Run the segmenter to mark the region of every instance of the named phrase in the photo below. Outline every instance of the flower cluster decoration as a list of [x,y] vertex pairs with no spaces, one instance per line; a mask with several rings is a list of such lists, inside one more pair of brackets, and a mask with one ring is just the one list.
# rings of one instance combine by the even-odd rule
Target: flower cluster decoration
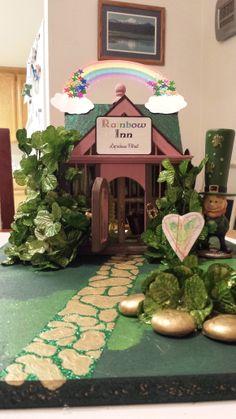
[[72,76],[70,80],[67,82],[65,87],[64,88],[64,92],[70,97],[76,97],[81,98],[87,93],[88,83],[86,79],[82,76],[83,72],[83,70],[82,69],[78,69]]
[[155,82],[151,81],[148,81],[148,85],[152,87],[154,92],[154,94],[155,96],[174,95],[176,94],[176,89],[175,82],[167,79],[161,80],[163,79],[160,79]]

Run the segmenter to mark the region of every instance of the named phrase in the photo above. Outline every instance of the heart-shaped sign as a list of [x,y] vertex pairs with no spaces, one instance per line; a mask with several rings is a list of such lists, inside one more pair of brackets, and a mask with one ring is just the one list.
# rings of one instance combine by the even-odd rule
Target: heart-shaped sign
[[165,235],[172,248],[180,260],[183,261],[185,257],[189,254],[190,250],[200,234],[204,226],[204,217],[200,213],[196,212],[191,212],[182,216],[175,214],[169,214],[163,218],[162,223],[162,228]]

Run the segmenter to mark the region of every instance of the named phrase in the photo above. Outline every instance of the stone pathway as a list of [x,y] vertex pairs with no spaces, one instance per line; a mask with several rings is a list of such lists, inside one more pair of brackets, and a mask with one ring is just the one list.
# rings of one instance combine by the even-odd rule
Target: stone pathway
[[118,315],[118,304],[129,292],[139,272],[139,267],[143,264],[144,258],[137,255],[131,256],[113,256],[99,268],[95,276],[90,278],[86,287],[80,290],[54,318],[50,321],[39,335],[28,345],[18,355],[12,364],[7,367],[2,376],[7,384],[18,386],[22,384],[27,380],[39,380],[46,389],[56,390],[69,378],[90,377],[112,331],[115,325],[115,321]]

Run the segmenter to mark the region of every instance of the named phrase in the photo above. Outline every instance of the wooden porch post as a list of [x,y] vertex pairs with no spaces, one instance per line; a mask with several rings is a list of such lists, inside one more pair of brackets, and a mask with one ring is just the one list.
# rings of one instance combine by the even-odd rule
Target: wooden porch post
[[117,208],[118,228],[118,242],[120,243],[124,243],[125,241],[125,177],[120,177],[122,178],[118,178],[118,182],[117,188],[118,186],[117,195]]

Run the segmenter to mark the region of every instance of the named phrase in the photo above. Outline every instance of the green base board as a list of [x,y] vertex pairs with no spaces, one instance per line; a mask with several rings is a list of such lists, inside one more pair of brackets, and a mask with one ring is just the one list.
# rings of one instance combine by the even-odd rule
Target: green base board
[[[101,353],[87,373],[81,376],[66,372],[66,379],[63,384],[52,390],[44,385],[35,375],[30,375],[21,385],[9,384],[5,379],[7,368],[25,355],[25,348],[33,341],[37,341],[43,333],[48,332],[48,324],[53,321],[60,321],[59,313],[68,306],[68,301],[74,301],[78,292],[82,295],[93,277],[95,281],[97,274],[101,280],[105,275],[104,266],[112,270],[109,279],[118,278],[117,261],[113,261],[113,265],[105,258],[92,257],[81,259],[79,264],[66,269],[54,272],[38,272],[29,267],[18,265],[10,267],[0,267],[0,279],[1,295],[0,314],[1,344],[0,359],[1,366],[0,381],[0,408],[42,407],[152,403],[189,402],[236,399],[236,345],[211,340],[198,333],[182,339],[164,337],[153,332],[150,327],[133,318],[129,318],[118,315],[113,323],[113,328],[104,332],[106,339]],[[140,292],[140,284],[145,275],[157,266],[145,264],[129,271],[133,273],[132,287],[127,288],[129,293]],[[225,262],[236,268],[236,258]],[[204,261],[201,266],[206,267],[215,261]],[[125,283],[127,278],[124,273],[121,282]],[[64,349],[73,348],[69,343]],[[110,288],[103,295],[111,293]],[[88,302],[89,307],[93,308],[92,303]],[[121,284],[118,291],[122,291]]]
[[132,378],[128,377],[105,379],[81,380],[80,382],[73,380],[69,381],[59,390],[51,392],[42,387],[38,382],[28,382],[18,389],[13,389],[1,384],[0,389],[1,409],[18,408],[33,408],[56,407],[118,405],[162,403],[175,403],[236,400],[236,374],[211,375],[184,376],[140,377]]

